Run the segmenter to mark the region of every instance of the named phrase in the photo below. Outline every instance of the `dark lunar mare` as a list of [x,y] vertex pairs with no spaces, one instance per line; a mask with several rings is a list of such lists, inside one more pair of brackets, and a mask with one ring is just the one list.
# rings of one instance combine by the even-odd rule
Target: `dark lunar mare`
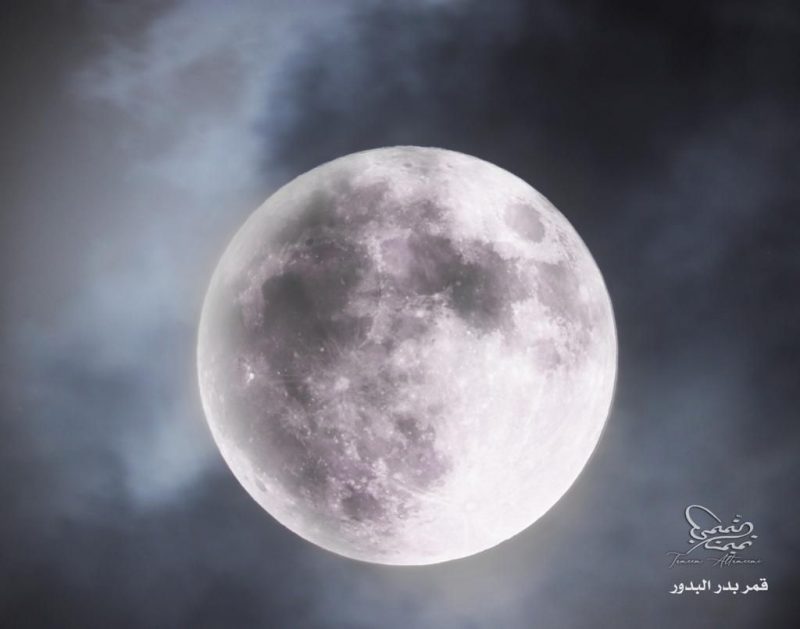
[[[440,223],[447,209],[424,203],[401,212],[386,201],[385,186],[353,188],[346,176],[327,191],[318,191],[279,233],[274,250],[258,252],[231,291],[228,320],[235,330],[225,354],[248,365],[230,370],[225,388],[236,393],[230,398],[232,428],[250,460],[262,464],[260,473],[275,475],[286,493],[304,497],[305,507],[323,518],[330,517],[330,505],[339,503],[342,517],[350,521],[397,522],[408,516],[410,507],[400,502],[392,518],[385,518],[386,507],[374,488],[377,461],[383,461],[388,475],[401,474],[409,491],[425,491],[443,478],[450,466],[436,445],[436,408],[423,417],[395,410],[402,386],[425,375],[392,367],[391,354],[402,340],[424,338],[431,325],[431,317],[415,317],[409,311],[409,302],[428,309],[440,302],[480,330],[489,328],[507,314],[508,300],[500,291],[509,284],[506,267],[489,245],[470,243],[474,261],[467,261],[456,242],[419,228],[416,221],[423,215],[423,226]],[[407,231],[402,237],[408,253],[400,267],[381,272],[365,245],[373,235],[388,232],[387,222]],[[351,306],[361,300],[389,311],[389,326],[376,337],[368,338],[373,317],[353,314]],[[365,438],[364,432],[379,421],[391,424],[390,437]],[[269,253],[280,257],[279,270],[262,279],[259,270]],[[338,400],[330,391],[345,373],[353,382]],[[244,309],[259,311],[257,318],[244,316]],[[252,290],[252,282],[260,282],[259,290]],[[366,479],[355,486],[352,478]],[[357,457],[346,452],[354,446]]]

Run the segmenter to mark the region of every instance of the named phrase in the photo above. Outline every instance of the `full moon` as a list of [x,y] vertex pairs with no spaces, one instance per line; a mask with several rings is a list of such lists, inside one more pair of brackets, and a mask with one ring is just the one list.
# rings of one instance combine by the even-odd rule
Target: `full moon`
[[588,249],[564,216],[531,186],[505,170],[469,155],[435,148],[395,147],[355,153],[319,166],[283,186],[249,217],[230,243],[212,276],[199,325],[198,364],[202,402],[214,439],[236,478],[263,508],[297,535],[326,549],[354,559],[385,564],[430,564],[465,557],[492,547],[527,528],[554,505],[577,478],[597,444],[612,401],[617,365],[617,341],[611,303],[601,275]]

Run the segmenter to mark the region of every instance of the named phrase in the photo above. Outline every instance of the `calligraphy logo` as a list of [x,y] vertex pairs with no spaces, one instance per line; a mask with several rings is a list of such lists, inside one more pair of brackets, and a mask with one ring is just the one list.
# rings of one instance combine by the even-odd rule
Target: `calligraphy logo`
[[[742,521],[742,515],[736,515],[728,526],[724,526],[721,520],[711,510],[704,506],[694,504],[688,506],[685,511],[685,518],[689,526],[689,549],[684,552],[667,552],[672,558],[671,568],[677,565],[701,565],[705,559],[720,567],[744,564],[755,564],[762,563],[760,559],[741,558],[737,553],[751,546],[758,537],[754,532],[753,522]],[[701,548],[710,551],[718,551],[720,555],[708,556],[701,558],[694,552]]]

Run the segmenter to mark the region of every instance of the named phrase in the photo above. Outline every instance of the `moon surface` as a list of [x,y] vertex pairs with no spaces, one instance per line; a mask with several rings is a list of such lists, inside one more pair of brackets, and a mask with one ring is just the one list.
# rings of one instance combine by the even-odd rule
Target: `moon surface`
[[527,183],[497,166],[460,153],[435,148],[393,147],[347,155],[307,172],[281,188],[250,216],[227,248],[212,277],[199,327],[198,366],[203,406],[215,441],[237,479],[263,508],[296,534],[326,549],[354,559],[385,564],[430,564],[472,555],[514,536],[542,516],[570,488],[595,448],[610,408],[616,376],[617,343],[611,303],[603,279],[585,244],[561,213]]

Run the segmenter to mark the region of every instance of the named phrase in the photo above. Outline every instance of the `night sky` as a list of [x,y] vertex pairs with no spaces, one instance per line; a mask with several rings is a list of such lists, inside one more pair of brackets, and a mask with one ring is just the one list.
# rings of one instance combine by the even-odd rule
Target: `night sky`
[[[800,245],[800,6],[792,0],[659,2],[418,0],[211,1],[4,1],[0,14],[0,282],[0,627],[374,628],[793,627],[800,621],[800,502]],[[620,355],[616,400],[598,448],[576,483],[548,514],[514,539],[471,558],[429,567],[391,567],[359,563],[328,553],[296,537],[257,506],[231,475],[212,441],[201,410],[195,370],[195,341],[201,303],[215,264],[237,227],[273,190],[313,166],[354,151],[399,144],[444,147],[486,159],[525,179],[553,202],[578,230],[603,272],[615,308]],[[762,561],[758,566],[669,568],[668,552],[687,550],[686,505],[707,505],[726,523],[737,513],[753,523],[759,538],[745,553]],[[673,583],[705,578],[752,583],[766,577],[770,590],[751,595],[669,595]]]

